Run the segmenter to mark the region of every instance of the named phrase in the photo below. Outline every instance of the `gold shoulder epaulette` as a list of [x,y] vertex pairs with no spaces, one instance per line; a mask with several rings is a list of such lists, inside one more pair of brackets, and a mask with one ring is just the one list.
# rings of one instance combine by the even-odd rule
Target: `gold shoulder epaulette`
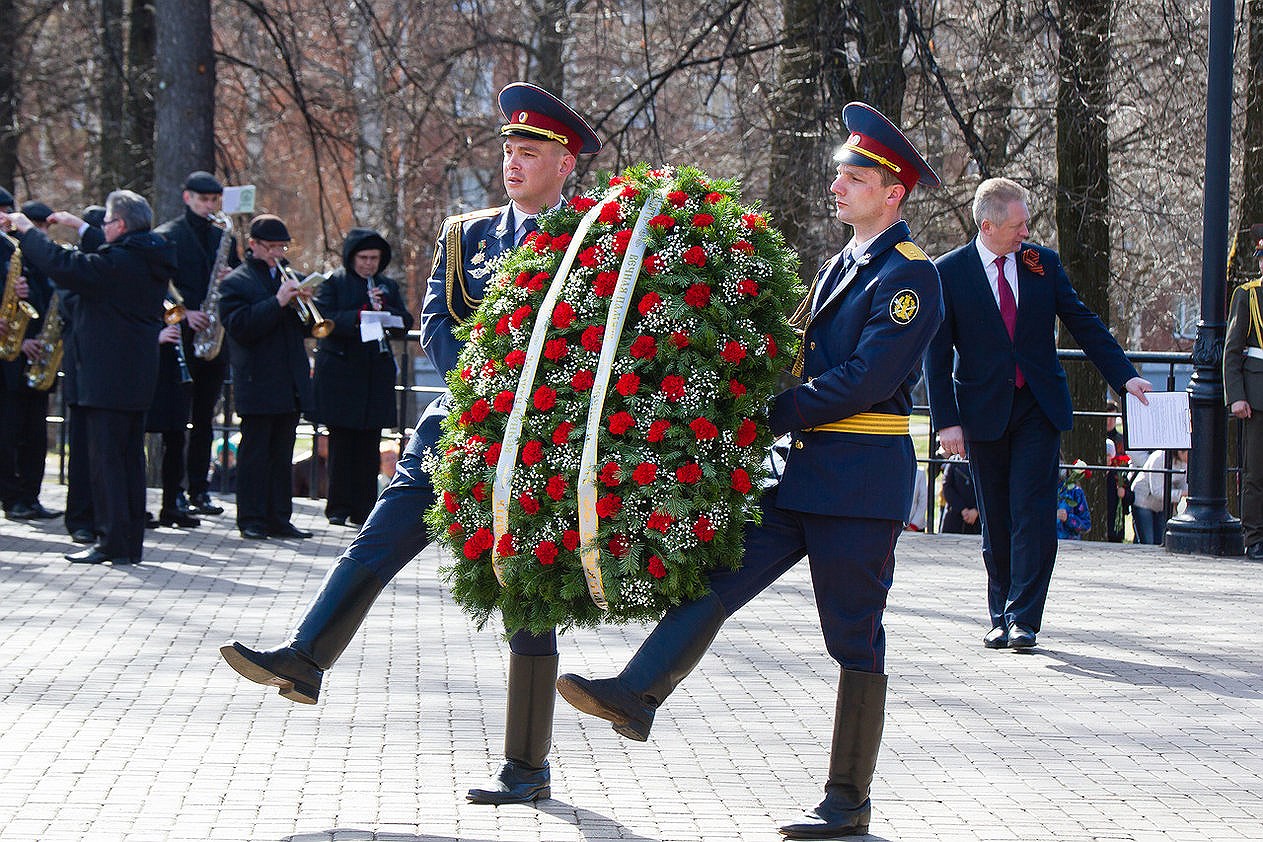
[[910,241],[903,241],[895,245],[897,251],[908,260],[930,260],[925,252],[914,243]]
[[1263,278],[1255,279],[1244,283],[1240,285],[1242,289],[1256,289],[1263,285]]
[[443,227],[445,229],[452,225],[458,225],[468,221],[499,215],[503,211],[503,207],[496,207],[477,210],[450,216],[444,220]]

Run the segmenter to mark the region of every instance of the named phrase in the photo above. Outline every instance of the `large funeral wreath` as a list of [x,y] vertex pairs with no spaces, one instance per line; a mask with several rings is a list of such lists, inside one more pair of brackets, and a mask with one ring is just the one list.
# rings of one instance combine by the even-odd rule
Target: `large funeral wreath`
[[651,169],[642,163],[538,219],[540,228],[498,266],[479,310],[455,331],[467,343],[448,381],[453,406],[438,453],[430,465],[438,499],[426,518],[456,559],[443,571],[457,601],[482,624],[498,608],[508,628],[548,629],[657,618],[666,608],[706,593],[708,571],[740,566],[743,522],[755,516],[764,455],[772,440],[765,417],[779,372],[793,359],[798,339],[785,314],[801,296],[796,256],[761,212],[741,205],[736,182],[711,179],[697,168]]

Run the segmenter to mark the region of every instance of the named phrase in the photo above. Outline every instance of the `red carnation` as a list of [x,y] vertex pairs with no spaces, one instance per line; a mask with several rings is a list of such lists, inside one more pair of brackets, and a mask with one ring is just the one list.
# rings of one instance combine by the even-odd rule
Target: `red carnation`
[[677,331],[673,333],[671,338],[672,342],[677,349],[682,349],[686,347],[690,344],[690,339],[689,334],[685,331]]
[[622,502],[621,497],[612,494],[601,497],[597,500],[596,509],[598,517],[603,518],[613,517],[621,510]]
[[555,445],[562,445],[567,442],[574,425],[568,421],[562,421],[554,430],[552,436],[552,440]]
[[647,571],[656,578],[660,579],[666,576],[667,572],[662,560],[657,555],[653,555],[648,559]]
[[750,230],[760,230],[766,227],[766,219],[762,214],[749,213],[741,215],[741,222],[743,226]]
[[724,194],[717,192],[709,192],[704,198],[705,203],[712,205],[716,204],[725,198]]
[[646,521],[646,529],[653,530],[665,534],[675,520],[672,516],[664,512],[654,511]]
[[620,176],[614,176],[609,179],[609,186],[612,187],[617,186],[624,183],[624,179]]
[[617,272],[609,271],[603,271],[597,273],[593,283],[593,290],[596,295],[602,297],[608,297],[614,293],[619,276]]
[[748,474],[743,468],[735,468],[731,474],[731,488],[739,493],[744,494],[748,493],[752,489],[752,484]]
[[665,267],[665,263],[658,254],[652,254],[644,257],[643,264],[645,273],[650,276],[654,276],[662,272]]
[[536,409],[542,412],[546,412],[552,409],[556,403],[556,391],[545,385],[541,385],[535,391],[533,397],[533,402]]
[[716,531],[712,526],[708,518],[704,514],[698,518],[693,527],[694,534],[703,542],[709,542],[716,536]]
[[676,470],[676,477],[679,482],[687,484],[693,484],[699,481],[702,477],[702,470],[697,463],[687,463]]
[[537,440],[531,440],[522,448],[521,457],[523,464],[529,466],[536,464],[543,459],[543,446],[541,442]]
[[651,291],[642,297],[638,303],[638,310],[641,315],[646,315],[658,305],[661,301],[661,297],[655,292]]
[[530,242],[531,247],[538,255],[548,250],[551,238],[546,232],[540,231],[536,231]]
[[698,213],[693,216],[692,223],[696,228],[704,228],[713,224],[715,220],[712,214],[706,213]]
[[524,305],[513,312],[510,318],[510,324],[515,329],[520,328],[526,319],[530,317],[533,311],[529,305]]
[[544,354],[545,358],[555,362],[567,355],[568,351],[568,344],[565,338],[558,338],[551,340],[547,340],[545,344]]
[[643,486],[651,483],[655,481],[658,469],[656,464],[649,462],[642,462],[633,470],[633,479],[638,485]]
[[468,367],[464,367],[466,368],[461,369],[458,376],[462,380],[468,381],[472,375],[472,370]]
[[465,427],[472,423],[472,419],[470,414],[468,411],[461,413],[458,419],[458,426]]
[[557,546],[553,542],[545,541],[538,546],[535,551],[535,555],[541,564],[547,566],[554,564],[559,553]]
[[748,254],[753,254],[755,250],[753,244],[746,240],[740,239],[733,243],[731,250],[736,252],[740,252]]
[[483,323],[479,322],[472,326],[470,336],[471,341],[476,342],[482,338],[484,331]]
[[522,270],[514,280],[514,285],[520,288],[525,288],[530,279],[530,273]]
[[770,334],[764,334],[767,345],[767,349],[766,351],[768,358],[775,358],[778,352],[778,348],[776,342]]
[[621,557],[626,556],[629,550],[629,546],[626,537],[620,534],[614,534],[610,539],[608,543],[609,552],[616,557]]
[[677,375],[669,375],[663,378],[661,385],[661,390],[668,400],[679,400],[685,395],[685,382],[683,378]]
[[594,375],[592,371],[585,369],[581,369],[572,376],[570,383],[572,388],[577,392],[582,392],[591,389],[594,383]]
[[507,354],[505,358],[505,366],[512,368],[519,368],[524,364],[526,357],[525,352],[520,349],[515,349]]
[[746,349],[738,342],[729,339],[721,353],[721,357],[726,361],[733,365],[738,365],[746,358]]
[[552,238],[550,245],[551,249],[556,252],[565,251],[569,245],[572,239],[572,235],[568,233],[563,233]]
[[487,360],[479,370],[479,376],[483,378],[489,378],[494,376],[497,369],[496,362],[493,360]]
[[509,317],[507,314],[500,317],[496,324],[495,331],[496,335],[506,335],[510,332]]
[[619,485],[619,479],[620,467],[617,462],[611,461],[604,464],[598,473],[598,481],[610,488]]
[[457,536],[463,533],[464,529],[462,525],[458,522],[449,523],[448,529],[449,535],[453,537]]
[[443,501],[445,509],[447,510],[449,514],[455,514],[458,509],[458,504],[454,495],[449,491],[445,490],[443,493]]
[[625,397],[633,395],[638,391],[640,384],[640,379],[636,374],[628,372],[622,375],[617,382],[615,387],[618,392]]
[[501,450],[501,443],[495,441],[488,449],[484,458],[487,465],[493,467],[497,465]]
[[598,219],[600,223],[613,225],[621,222],[623,218],[621,208],[617,201],[609,201],[602,206]]
[[544,285],[551,279],[547,272],[539,272],[532,277],[529,282],[527,288],[531,291],[537,292],[543,289]]
[[611,433],[619,436],[635,426],[635,420],[633,416],[626,412],[617,412],[610,416],[608,426]]
[[552,323],[554,327],[560,330],[566,329],[573,323],[574,317],[574,309],[567,301],[559,301],[555,307],[552,316]]
[[699,417],[693,420],[689,425],[698,441],[714,439],[718,434],[718,429],[712,422],[705,418]]
[[512,533],[506,533],[500,537],[497,547],[497,554],[500,556],[511,556],[517,554],[514,545]]
[[484,552],[492,547],[494,542],[494,537],[492,531],[486,528],[479,528],[465,543],[463,549],[464,554],[469,560],[474,560],[481,556]]
[[743,447],[748,446],[755,441],[757,434],[757,425],[750,418],[744,418],[736,433],[736,443]]
[[658,214],[649,220],[649,226],[659,228],[665,231],[669,231],[674,227],[676,223],[674,218],[667,214]]
[[620,198],[629,200],[637,198],[640,194],[640,191],[635,187],[631,185],[627,185],[620,193]]
[[633,358],[642,359],[655,359],[657,352],[657,346],[654,337],[647,335],[639,335],[630,347],[629,352]]
[[574,552],[580,544],[580,533],[576,530],[564,530],[562,540],[563,546],[569,551]]
[[538,500],[529,494],[524,493],[518,497],[519,504],[526,514],[536,514],[540,509],[540,504]]
[[685,263],[696,266],[700,268],[706,265],[707,259],[705,250],[700,246],[692,246],[683,253],[682,258]]
[[750,278],[746,278],[738,283],[738,291],[743,294],[753,297],[758,295],[759,291],[759,286],[757,282]]
[[593,268],[599,264],[602,260],[604,255],[599,245],[594,245],[584,250],[578,255],[579,263],[586,267]]
[[613,235],[613,248],[616,255],[623,255],[626,251],[629,245],[632,234],[631,229],[624,229],[617,232]]
[[585,329],[581,337],[581,344],[584,349],[591,352],[599,352],[601,349],[604,331],[604,325],[592,325]]
[[482,398],[478,398],[471,406],[469,411],[472,419],[476,422],[483,422],[487,417],[491,408],[487,401]]
[[577,196],[572,198],[569,202],[570,207],[576,211],[584,213],[597,205],[597,200],[590,197],[581,196]]
[[671,191],[666,197],[671,204],[678,208],[682,208],[687,203],[688,195],[685,191]]
[[511,411],[515,397],[515,393],[508,390],[503,390],[497,394],[493,400],[493,407],[496,412],[503,413],[507,413]]
[[731,379],[728,385],[730,393],[735,397],[740,397],[746,394],[747,390],[747,387],[735,379]]
[[560,501],[564,495],[567,487],[564,478],[559,475],[553,475],[548,481],[546,488],[546,492],[550,498],[556,501]]
[[703,283],[694,283],[686,290],[684,298],[686,303],[691,306],[697,308],[701,308],[707,306],[710,300],[711,295],[711,291],[709,286]]
[[483,480],[472,486],[471,493],[475,500],[479,502],[484,502],[486,498],[486,484]]
[[652,422],[645,437],[649,442],[654,443],[661,441],[671,426],[670,422],[662,419],[659,419]]

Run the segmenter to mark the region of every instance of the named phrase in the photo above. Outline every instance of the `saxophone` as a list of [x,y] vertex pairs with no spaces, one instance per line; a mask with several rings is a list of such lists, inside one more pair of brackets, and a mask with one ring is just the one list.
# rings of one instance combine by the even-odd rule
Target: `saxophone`
[[63,355],[63,318],[60,312],[58,296],[53,296],[42,327],[36,338],[40,346],[38,357],[27,362],[26,383],[30,388],[41,391],[49,391],[56,382]]
[[222,230],[221,237],[211,271],[207,293],[200,309],[209,320],[207,327],[194,333],[193,340],[194,355],[199,359],[212,360],[220,353],[224,338],[224,328],[219,316],[219,305],[222,294],[220,276],[227,263],[233,227],[230,217],[226,214],[214,211],[208,217],[211,223]]
[[16,286],[22,272],[21,250],[16,240],[0,232],[13,248],[9,261],[7,276],[0,304],[0,360],[10,361],[18,357],[30,320],[39,318],[39,313],[33,305],[17,296]]

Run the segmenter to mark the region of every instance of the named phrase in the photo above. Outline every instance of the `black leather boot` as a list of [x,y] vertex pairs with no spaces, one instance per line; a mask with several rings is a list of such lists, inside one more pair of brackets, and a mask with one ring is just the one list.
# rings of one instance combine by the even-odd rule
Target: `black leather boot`
[[220,647],[220,652],[229,665],[244,677],[259,684],[278,687],[280,695],[297,703],[314,704],[318,701],[323,672],[331,667],[352,639],[385,583],[359,563],[340,557],[324,580],[320,590],[287,644],[271,650],[254,650],[236,641]]
[[887,679],[885,675],[843,669],[839,683],[829,770],[825,799],[800,822],[781,827],[780,832],[789,839],[828,839],[867,834],[871,816],[870,789],[882,736]]
[[656,710],[681,681],[697,666],[727,617],[720,600],[711,592],[704,597],[669,610],[618,676],[613,678],[590,680],[574,674],[563,675],[557,682],[557,690],[569,704],[581,711],[610,721],[615,731],[626,738],[644,742],[648,738]]
[[505,739],[505,761],[496,778],[485,788],[469,789],[467,799],[475,803],[496,805],[526,803],[551,797],[550,772],[547,758],[551,745],[558,662],[558,655],[530,656],[510,652]]

